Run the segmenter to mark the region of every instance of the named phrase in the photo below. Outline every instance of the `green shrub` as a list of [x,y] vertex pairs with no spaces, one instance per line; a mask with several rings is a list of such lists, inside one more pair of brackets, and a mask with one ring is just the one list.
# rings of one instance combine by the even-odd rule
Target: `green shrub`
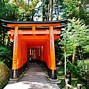
[[11,58],[12,60],[11,51],[10,49],[6,47],[0,46],[0,61],[2,62],[10,68],[11,68],[12,61]]
[[78,77],[81,78],[81,79],[85,77],[86,73],[86,64],[82,62],[84,61],[82,60],[79,61],[78,59],[77,64],[76,66],[69,61],[67,63],[67,67],[68,71],[72,71],[70,72],[74,74]]

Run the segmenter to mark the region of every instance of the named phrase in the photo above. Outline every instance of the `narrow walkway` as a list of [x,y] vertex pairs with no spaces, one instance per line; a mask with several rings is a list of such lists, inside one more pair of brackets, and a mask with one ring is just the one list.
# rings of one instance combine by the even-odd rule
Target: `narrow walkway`
[[54,84],[50,83],[50,81],[46,78],[46,74],[45,74],[40,66],[40,65],[32,63],[30,65],[29,63],[29,68],[25,73],[21,79],[19,79],[19,81],[17,83],[13,84],[9,84],[3,89],[60,89],[57,84]]

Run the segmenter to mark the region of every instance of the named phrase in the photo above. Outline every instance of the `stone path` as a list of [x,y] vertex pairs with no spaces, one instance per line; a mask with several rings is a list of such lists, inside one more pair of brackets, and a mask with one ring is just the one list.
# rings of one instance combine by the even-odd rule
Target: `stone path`
[[40,65],[32,63],[30,64],[28,65],[30,65],[29,68],[25,73],[22,78],[20,78],[18,82],[13,84],[9,84],[3,89],[60,89],[57,84],[51,84],[49,80],[47,79],[46,74],[45,74],[40,66]]

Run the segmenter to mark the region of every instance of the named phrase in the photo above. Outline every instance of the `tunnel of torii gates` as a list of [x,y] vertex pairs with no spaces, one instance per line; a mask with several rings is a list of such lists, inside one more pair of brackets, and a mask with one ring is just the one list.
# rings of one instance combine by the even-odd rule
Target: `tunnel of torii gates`
[[60,33],[61,28],[65,27],[66,25],[66,20],[52,21],[32,21],[34,22],[26,21],[28,22],[19,21],[21,22],[17,21],[8,21],[1,19],[0,22],[4,28],[5,27],[8,28],[8,31],[7,31],[9,35],[10,39],[14,40],[13,41],[13,52],[12,69],[12,78],[14,79],[18,78],[20,74],[21,74],[23,69],[26,68],[27,60],[28,62],[28,57],[31,56],[33,60],[39,60],[46,63],[49,71],[48,72],[49,77],[51,78],[55,78],[56,76],[55,72],[56,70],[56,66],[55,53],[55,49],[54,40],[59,39],[60,39],[60,35],[61,31]]

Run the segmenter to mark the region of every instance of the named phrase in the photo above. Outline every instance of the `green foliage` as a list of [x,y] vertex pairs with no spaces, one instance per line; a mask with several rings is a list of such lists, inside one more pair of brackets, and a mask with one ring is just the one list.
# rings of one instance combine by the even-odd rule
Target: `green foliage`
[[4,85],[5,86],[9,79],[11,74],[11,71],[10,70],[4,63],[0,62],[0,89],[3,89]]
[[[66,54],[67,60],[67,70],[72,72],[74,74],[81,79],[85,80],[86,76],[87,68],[87,64],[86,64],[83,56],[81,56],[81,60],[80,59],[79,61],[77,56],[80,56],[78,53],[82,53],[83,54],[87,52],[89,53],[89,49],[88,51],[89,45],[89,34],[88,36],[89,32],[89,28],[88,30],[87,26],[85,26],[84,22],[79,19],[73,18],[74,19],[69,19],[68,22],[68,27],[67,25],[66,29],[62,29],[62,33],[61,35],[62,37],[61,44],[64,45],[63,49],[66,48],[66,51],[65,49],[67,56]],[[76,60],[74,64],[72,64],[69,60],[70,56],[72,56],[71,59],[74,57],[74,60]]]
[[[59,40],[55,40],[55,50],[56,62],[59,62],[59,60],[63,60],[63,50],[61,49],[61,45],[58,43],[60,43]],[[60,53],[59,54],[59,52],[60,52]]]
[[15,15],[16,11],[18,11],[17,7],[13,4],[7,3],[6,3],[1,4],[0,2],[0,10],[1,14],[0,12],[0,18],[2,18],[8,20],[15,20],[16,19],[16,15],[15,17],[16,13]]
[[11,50],[10,49],[6,47],[0,46],[0,61],[4,63],[10,68],[11,68],[11,64],[12,62],[11,58],[12,58],[11,54]]
[[84,78],[84,77],[86,74],[86,66],[85,62],[84,62],[81,60],[77,60],[76,62],[76,66],[69,61],[67,61],[67,70],[70,71],[72,71],[70,72],[76,75],[76,76],[80,78]]
[[[24,0],[20,0],[16,2],[14,0],[10,3],[13,4],[13,2],[15,6],[19,8],[18,9],[17,20],[21,21],[19,20],[29,21],[27,20],[33,20],[32,16],[34,16],[35,12],[35,7],[36,9],[37,3],[40,1],[38,0],[32,0],[31,4],[26,3]],[[30,19],[30,18],[31,18],[32,19]]]
[[64,14],[64,18],[65,17],[71,18],[74,17],[82,19],[87,23],[87,18],[86,5],[86,1],[87,1],[89,0],[84,1],[86,0],[64,0],[63,4],[64,2],[64,9],[63,7],[64,12],[63,10]]
[[80,46],[84,49],[87,50],[86,47],[86,46],[89,47],[89,37],[88,33],[89,35],[89,30],[81,20],[73,18],[74,19],[69,19],[68,22],[69,20],[68,25],[66,29],[63,29],[62,33],[61,37],[62,35],[62,38],[61,43],[66,46],[66,48],[67,56],[72,55],[74,50],[76,50],[77,47]]
[[[71,71],[72,74],[74,74],[78,78],[78,81],[76,85],[80,82],[82,84],[82,89],[87,89],[87,88],[84,88],[88,86],[86,84],[89,74],[87,73],[87,63],[86,63],[86,60],[78,60],[76,61],[76,66],[69,61],[67,61],[67,69],[68,71]],[[74,84],[74,81],[73,84]],[[79,80],[81,80],[79,81]],[[81,81],[81,82],[80,81]],[[81,82],[82,82],[82,83]]]
[[1,14],[0,12],[0,18],[2,18],[8,20],[25,20],[23,21],[31,20],[28,18],[32,18],[32,15],[33,17],[35,13],[35,9],[37,5],[37,3],[40,1],[38,0],[32,0],[32,3],[28,5],[26,2],[27,1],[22,0],[18,0],[16,3],[15,0],[11,0],[10,2],[7,0],[6,1],[4,0],[4,2],[1,2],[0,5],[0,10]]

